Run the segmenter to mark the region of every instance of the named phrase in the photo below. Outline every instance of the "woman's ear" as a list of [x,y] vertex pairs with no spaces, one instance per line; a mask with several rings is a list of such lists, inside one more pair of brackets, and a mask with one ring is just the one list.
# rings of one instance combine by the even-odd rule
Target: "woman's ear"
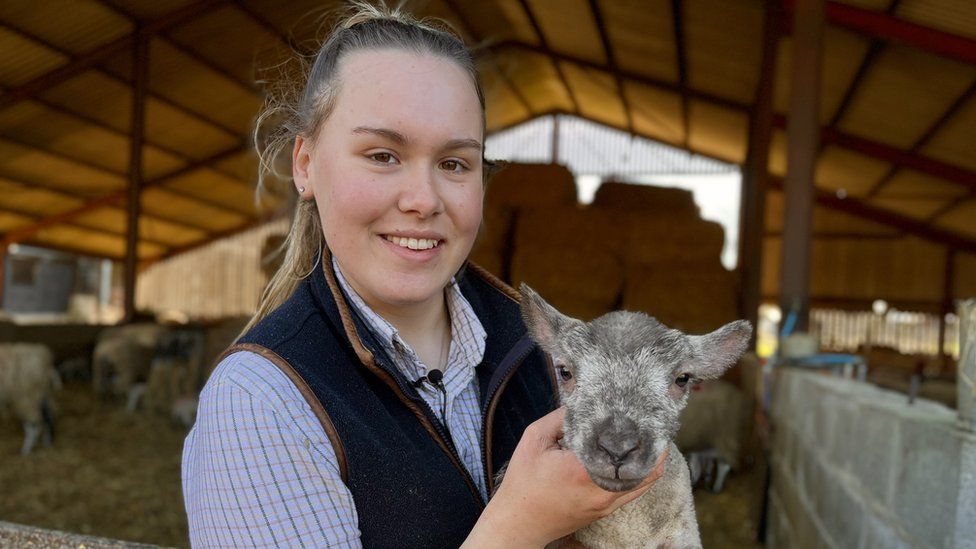
[[314,193],[310,182],[309,171],[311,159],[311,143],[300,136],[296,136],[293,151],[292,166],[293,178],[295,186],[301,200],[306,200],[314,198]]

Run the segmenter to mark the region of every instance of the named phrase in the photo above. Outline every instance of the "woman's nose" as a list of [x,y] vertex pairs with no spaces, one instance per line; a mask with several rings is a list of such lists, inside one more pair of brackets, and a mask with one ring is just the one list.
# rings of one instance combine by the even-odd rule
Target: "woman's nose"
[[403,184],[398,201],[398,208],[405,213],[415,213],[421,218],[426,218],[443,211],[444,207],[433,170],[429,169],[418,169],[407,177]]

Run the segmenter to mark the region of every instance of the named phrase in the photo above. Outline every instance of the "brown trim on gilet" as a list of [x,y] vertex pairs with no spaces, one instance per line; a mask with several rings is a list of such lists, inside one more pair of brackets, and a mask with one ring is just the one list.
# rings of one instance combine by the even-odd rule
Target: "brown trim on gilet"
[[[466,267],[519,305],[521,304],[521,293],[510,286],[482,267],[468,260]],[[548,365],[548,373],[555,395],[559,396],[559,386],[555,374],[554,363],[548,353],[543,353]]]
[[260,345],[246,343],[233,345],[227,349],[216,359],[215,364],[219,364],[222,360],[231,354],[241,351],[247,351],[255,353],[267,359],[280,369],[293,383],[305,399],[320,422],[333,447],[339,465],[341,480],[348,484],[347,464],[344,447],[336,429],[330,417],[318,399],[314,394],[306,382],[287,361],[273,351]]
[[460,470],[477,502],[483,509],[484,505],[479,490],[470,478],[466,469],[439,434],[423,411],[405,395],[397,383],[381,368],[376,363],[373,354],[362,344],[355,327],[348,305],[331,269],[332,258],[330,250],[325,246],[322,255],[322,267],[326,280],[331,291],[339,313],[346,336],[363,365],[388,385],[404,405],[414,414],[431,437],[448,457],[454,466]]

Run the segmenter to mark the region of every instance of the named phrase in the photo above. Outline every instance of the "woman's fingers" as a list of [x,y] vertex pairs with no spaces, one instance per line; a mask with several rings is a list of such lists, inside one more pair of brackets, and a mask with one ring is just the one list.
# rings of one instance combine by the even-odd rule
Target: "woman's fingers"
[[545,449],[553,446],[557,446],[557,442],[563,435],[563,424],[565,416],[565,407],[560,407],[537,420],[528,427],[526,431],[531,431],[532,435],[535,437],[541,448]]

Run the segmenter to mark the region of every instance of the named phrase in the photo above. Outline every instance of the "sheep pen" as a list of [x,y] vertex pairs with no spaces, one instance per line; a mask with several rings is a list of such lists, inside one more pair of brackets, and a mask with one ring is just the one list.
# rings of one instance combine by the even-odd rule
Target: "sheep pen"
[[[12,419],[0,419],[0,486],[4,486],[4,497],[0,499],[0,520],[102,537],[179,547],[188,547],[187,527],[180,486],[180,459],[186,429],[179,427],[169,417],[144,410],[129,414],[119,403],[97,399],[89,381],[68,381],[58,394],[57,437],[53,447],[38,447],[28,456],[19,455],[23,435],[21,423]],[[705,547],[739,547],[753,549],[760,547],[755,541],[763,475],[759,467],[729,478],[722,493],[713,494],[703,490],[695,490],[696,509]]]

